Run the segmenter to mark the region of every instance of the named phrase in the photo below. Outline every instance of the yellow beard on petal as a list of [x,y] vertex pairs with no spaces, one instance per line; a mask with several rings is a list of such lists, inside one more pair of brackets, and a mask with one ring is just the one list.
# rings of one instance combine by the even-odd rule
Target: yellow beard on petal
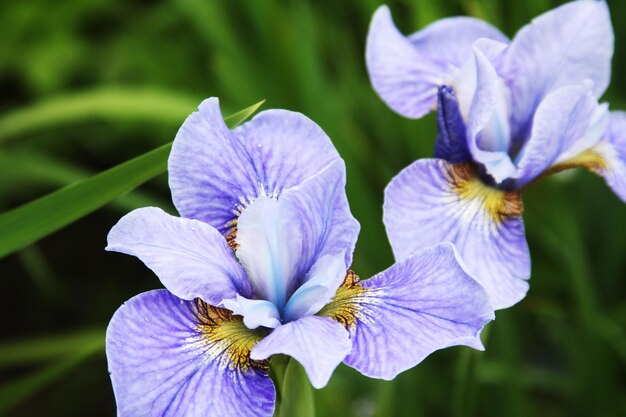
[[548,169],[542,176],[554,174],[567,169],[578,168],[582,167],[600,175],[608,169],[608,165],[605,158],[596,148],[592,148],[585,151],[573,158],[557,164]]
[[198,321],[197,332],[201,337],[200,342],[206,350],[205,352],[210,359],[220,361],[221,366],[227,367],[232,370],[236,368],[245,371],[252,367],[264,371],[268,371],[268,361],[258,361],[250,359],[250,350],[264,337],[259,331],[248,329],[244,324],[241,316],[235,316],[229,310],[212,306],[196,298],[194,306],[195,313]]
[[318,314],[324,316],[332,318],[345,326],[347,330],[351,331],[355,328],[357,320],[362,318],[360,314],[360,307],[362,299],[365,297],[368,290],[361,285],[359,277],[351,270],[348,270],[346,277],[341,285],[338,289],[332,301],[323,308]]
[[504,222],[509,219],[515,217],[519,217],[523,212],[523,205],[520,193],[516,191],[512,192],[502,190],[488,186],[481,181],[478,176],[474,166],[467,164],[446,164],[447,168],[446,176],[452,185],[454,193],[462,200],[475,202],[480,205],[483,210],[487,212],[490,218],[497,224]]

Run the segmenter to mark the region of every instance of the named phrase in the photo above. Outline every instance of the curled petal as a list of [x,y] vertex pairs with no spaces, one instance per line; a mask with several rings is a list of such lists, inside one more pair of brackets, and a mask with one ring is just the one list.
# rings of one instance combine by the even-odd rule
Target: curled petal
[[214,308],[199,301],[183,301],[164,289],[141,294],[128,301],[116,312],[107,329],[106,351],[119,417],[202,417],[210,415],[229,417],[270,417],[274,413],[275,389],[267,373],[267,364],[249,359],[249,351],[260,338],[245,327],[240,319],[235,318],[226,310]]
[[558,171],[569,168],[584,167],[602,176],[610,187],[622,201],[626,202],[626,112],[610,112],[608,128],[599,142],[591,148],[585,150],[570,159],[564,160],[552,167],[550,171]]
[[286,191],[277,199],[269,197],[260,197],[244,210],[238,221],[236,243],[238,244],[237,255],[255,286],[259,296],[275,303],[279,309],[283,308],[290,295],[307,280],[312,277],[309,273],[315,262],[328,255],[340,255],[342,259],[342,268],[344,273],[350,263],[359,230],[359,225],[350,212],[345,192],[345,168],[341,160],[333,163],[321,172],[300,184]]
[[[508,154],[511,140],[509,121],[509,106],[507,88],[497,72],[491,60],[504,50],[505,45],[490,41],[480,40],[474,46],[474,61],[470,62],[462,71],[462,76],[456,81],[456,88],[462,114],[466,112],[467,136],[468,147],[475,161],[481,163],[497,183],[501,182],[515,174],[515,168]],[[475,73],[475,88],[468,84],[472,79],[471,72]]]
[[153,270],[167,289],[175,295],[186,300],[200,298],[217,306],[223,299],[235,297],[239,293],[245,295],[251,295],[251,287],[243,270],[237,261],[223,236],[214,228],[200,221],[174,217],[157,208],[149,207],[135,210],[122,218],[109,232],[107,250],[129,254],[137,257]]
[[588,80],[592,80],[594,94],[597,99],[602,95],[609,83],[611,71],[611,63],[614,47],[614,36],[608,8],[605,1],[592,1],[584,0],[569,2],[538,17],[519,31],[512,41],[503,64],[502,71],[511,87],[513,106],[513,135],[517,136],[530,126],[535,109],[547,94],[557,88],[567,85],[576,85]]
[[486,186],[478,179],[475,169],[469,165],[448,163],[442,160],[419,160],[406,168],[392,180],[385,191],[384,222],[396,259],[401,261],[416,252],[440,242],[453,242],[472,275],[486,290],[494,307],[498,309],[509,307],[523,298],[528,290],[527,280],[530,276],[530,257],[521,216],[523,208],[519,192],[507,192]]
[[354,348],[344,362],[367,376],[391,380],[399,373],[415,366],[433,351],[455,345],[464,345],[483,350],[479,335],[483,327],[495,317],[488,296],[481,286],[467,274],[457,259],[453,245],[448,243],[435,246],[409,257],[370,279],[359,282],[349,275],[333,301],[321,312],[344,324],[349,329]]
[[250,121],[231,132],[224,123],[217,98],[211,98],[200,104],[198,111],[189,116],[177,134],[169,160],[169,181],[174,203],[182,216],[201,220],[210,224],[224,234],[231,231],[233,221],[250,202],[260,195],[275,195],[286,189],[299,184],[314,175],[334,161],[340,158],[331,141],[319,126],[302,114],[281,110],[269,110],[260,113]]
[[561,87],[548,94],[538,107],[534,119],[530,137],[518,156],[517,187],[522,187],[553,166],[568,160],[593,147],[598,142],[605,131],[608,123],[608,112],[606,106],[600,106],[588,86],[582,85]]
[[342,282],[346,273],[345,254],[339,254],[337,255],[326,255],[320,258],[313,266],[307,275],[304,284],[299,287],[290,298],[285,308],[285,321],[291,321],[296,320],[303,317],[315,314],[331,300]]
[[222,301],[222,306],[236,315],[242,316],[244,324],[250,329],[255,329],[261,326],[269,328],[275,328],[281,325],[280,314],[275,304],[269,301],[260,299],[250,299],[237,295],[236,299],[230,299]]
[[373,16],[368,33],[366,51],[366,61],[372,85],[381,98],[396,112],[406,117],[418,118],[433,110],[437,101],[437,87],[444,84],[444,80],[471,55],[471,44],[478,38],[488,38],[506,42],[506,38],[496,29],[479,20],[465,17],[456,17],[439,20],[407,38],[399,32],[392,21],[391,14],[387,6],[381,6]]
[[254,347],[251,353],[251,358],[258,360],[266,359],[275,354],[285,354],[293,357],[303,366],[313,386],[319,389],[326,385],[336,367],[340,364],[352,348],[348,333],[342,325],[327,317],[309,316],[286,324],[277,328]]

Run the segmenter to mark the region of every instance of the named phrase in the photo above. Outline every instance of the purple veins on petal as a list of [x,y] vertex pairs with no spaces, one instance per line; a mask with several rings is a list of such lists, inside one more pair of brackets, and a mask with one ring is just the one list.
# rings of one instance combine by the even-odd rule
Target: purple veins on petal
[[318,125],[302,114],[283,110],[268,110],[260,113],[248,122],[231,131],[224,123],[217,98],[211,98],[204,101],[195,112],[187,118],[175,138],[168,164],[169,182],[175,207],[183,217],[198,219],[210,224],[225,235],[229,234],[240,212],[257,197],[263,195],[276,196],[284,190],[300,184],[340,158],[331,141]]
[[153,270],[167,289],[180,298],[190,300],[198,297],[217,306],[224,298],[232,298],[238,294],[251,295],[251,286],[241,266],[237,261],[223,236],[215,229],[209,225],[196,220],[174,217],[157,208],[148,207],[134,210],[122,218],[109,232],[107,250],[129,254],[137,257]]
[[271,417],[274,410],[275,388],[267,373],[267,362],[250,360],[249,352],[262,336],[244,327],[242,321],[227,310],[213,307],[198,300],[192,301],[181,300],[165,290],[156,290],[141,294],[129,300],[116,312],[107,329],[106,348],[109,369],[120,417],[141,417],[168,416],[203,417],[209,415],[218,415],[226,417]]
[[327,384],[334,370],[350,352],[352,347],[348,332],[340,323],[327,317],[309,316],[288,323],[273,330],[271,334],[255,345],[251,352],[251,358],[259,360],[266,359],[275,354],[286,354],[297,360],[304,368],[312,385],[316,388],[322,388]]
[[494,318],[488,296],[481,286],[470,277],[460,264],[452,244],[441,244],[409,257],[370,279],[361,282],[353,272],[347,275],[334,300],[319,313],[331,317],[344,325],[351,335],[353,348],[344,362],[367,376],[392,380],[397,374],[415,366],[433,351],[455,345],[464,345],[483,350],[479,336],[481,329]]
[[382,5],[373,15],[367,38],[366,55],[367,68],[373,87],[386,104],[399,114],[411,118],[419,118],[433,110],[437,102],[437,88],[446,83],[446,79],[471,56],[471,44],[477,39],[486,38],[507,43],[507,38],[490,25],[477,19],[466,17],[456,17],[443,19],[432,24],[408,37],[401,34],[395,26],[388,7]]
[[385,192],[384,214],[383,219],[396,259],[400,261],[439,242],[453,242],[473,277],[484,287],[496,309],[509,307],[523,298],[528,290],[528,280],[530,276],[530,255],[526,241],[522,216],[523,207],[520,192],[508,192],[487,186],[478,178],[476,168],[470,164],[450,164],[442,160],[418,160],[402,171],[391,181]]

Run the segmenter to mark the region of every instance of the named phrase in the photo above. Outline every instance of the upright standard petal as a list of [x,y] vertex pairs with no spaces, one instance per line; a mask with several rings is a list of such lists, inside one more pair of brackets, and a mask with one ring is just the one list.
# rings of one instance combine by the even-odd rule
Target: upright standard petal
[[608,8],[605,1],[581,0],[567,3],[536,18],[528,25],[521,29],[512,41],[503,64],[503,72],[512,91],[513,111],[512,115],[514,136],[523,136],[524,130],[529,128],[535,109],[546,95],[551,91],[562,86],[579,84],[586,80],[592,80],[596,99],[602,95],[609,83],[611,71],[611,62],[614,46],[614,37]]
[[288,290],[293,287],[292,281],[297,277],[300,264],[303,242],[302,232],[298,226],[300,219],[297,212],[290,207],[283,199],[279,200],[265,196],[258,198],[243,211],[238,221],[236,241],[238,246],[236,254],[254,287],[256,295],[260,298],[270,301],[282,310],[286,302]]
[[508,153],[511,142],[511,138],[509,122],[509,105],[507,88],[497,72],[491,60],[504,49],[505,45],[489,41],[481,40],[474,45],[474,61],[469,64],[475,67],[475,88],[473,92],[462,84],[457,83],[457,92],[463,113],[464,102],[469,102],[468,97],[472,97],[470,106],[467,112],[467,135],[468,147],[475,161],[481,163],[498,184],[515,174],[515,168]]
[[200,298],[217,306],[223,299],[232,298],[238,294],[251,295],[251,287],[243,270],[237,261],[223,236],[211,226],[196,220],[174,217],[157,208],[150,207],[135,210],[122,218],[109,232],[107,250],[124,253],[138,257],[157,275],[165,287],[176,296],[186,300]]
[[169,181],[175,205],[182,216],[207,222],[224,234],[229,233],[234,225],[234,221],[244,208],[259,195],[276,195],[284,189],[300,184],[339,158],[338,154],[327,135],[312,121],[302,114],[281,110],[270,110],[260,113],[250,121],[231,132],[224,123],[217,98],[212,98],[204,101],[196,112],[189,116],[177,134],[169,160]]
[[211,415],[227,417],[271,417],[274,409],[275,391],[272,381],[268,376],[266,363],[249,359],[249,352],[260,337],[246,328],[241,321],[225,310],[212,307],[200,301],[182,301],[164,289],[141,294],[128,301],[116,312],[107,329],[106,348],[109,369],[120,417],[202,417]]
[[496,29],[479,20],[465,17],[457,17],[440,20],[407,38],[399,32],[392,21],[391,14],[387,6],[381,6],[373,15],[367,39],[366,54],[366,61],[371,82],[378,95],[396,112],[406,117],[418,118],[433,110],[437,101],[437,88],[445,83],[445,79],[471,55],[470,45],[478,38],[489,38],[506,42],[506,38]]
[[319,258],[308,273],[304,283],[291,296],[285,308],[284,317],[286,321],[291,321],[317,313],[324,306],[331,301],[342,282],[346,274],[345,255],[342,253],[334,255],[326,255]]
[[358,223],[351,215],[345,193],[345,168],[342,161],[337,161],[300,185],[287,190],[278,198],[260,197],[244,210],[238,221],[236,239],[237,248],[236,254],[254,285],[258,296],[273,302],[282,311],[290,295],[305,281],[312,276],[308,273],[316,262],[329,254],[341,256],[344,273],[350,264],[359,229]]
[[486,186],[479,180],[473,167],[465,164],[450,164],[442,160],[419,160],[406,168],[392,180],[385,191],[384,222],[396,259],[401,260],[438,242],[454,242],[473,277],[487,290],[495,309],[501,309],[513,305],[524,297],[528,289],[527,280],[530,276],[530,256],[525,237],[522,215],[522,204],[520,194],[516,192],[507,192]]
[[352,347],[348,332],[341,324],[327,317],[308,316],[279,327],[253,347],[250,357],[256,360],[266,359],[275,354],[284,354],[295,358],[304,368],[314,388],[323,388],[328,382],[334,370],[350,352]]
[[325,307],[322,313],[344,324],[350,332],[353,345],[352,352],[344,362],[367,376],[390,380],[400,373],[415,366],[433,351],[455,345],[464,345],[483,350],[479,335],[483,327],[495,317],[488,296],[480,285],[470,277],[460,265],[453,246],[449,243],[435,246],[414,255],[396,264],[371,279],[359,282],[354,275],[349,275],[332,303]]
[[587,85],[576,85],[559,88],[548,94],[538,107],[533,122],[530,138],[518,155],[517,187],[523,187],[554,165],[567,160],[594,146],[605,132],[608,122],[608,112],[605,106],[600,106]]
[[304,277],[310,270],[315,262],[327,255],[345,254],[345,270],[351,265],[354,250],[360,229],[360,225],[351,213],[345,190],[346,180],[345,166],[342,160],[335,162],[319,173],[301,184],[286,191],[281,198],[292,207],[293,211],[298,213],[300,220],[298,224],[303,236],[303,250],[300,257],[301,263],[300,277]]

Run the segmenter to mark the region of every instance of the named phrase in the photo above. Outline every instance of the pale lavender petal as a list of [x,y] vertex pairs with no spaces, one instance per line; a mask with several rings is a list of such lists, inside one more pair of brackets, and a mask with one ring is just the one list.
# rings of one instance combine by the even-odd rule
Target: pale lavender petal
[[366,54],[366,61],[370,79],[375,90],[384,101],[396,112],[406,117],[418,118],[433,110],[437,101],[437,87],[444,84],[447,77],[471,55],[471,45],[477,38],[489,38],[506,41],[505,37],[496,29],[479,20],[465,17],[455,17],[438,21],[407,38],[399,32],[392,21],[391,14],[387,6],[381,6],[373,15],[367,39]]
[[259,360],[266,359],[275,354],[283,354],[291,356],[299,362],[304,368],[312,385],[319,389],[326,385],[335,369],[351,351],[352,346],[348,332],[341,324],[327,317],[308,316],[279,327],[257,344],[251,352],[251,358]]
[[610,112],[608,128],[603,137],[593,148],[584,151],[573,158],[562,162],[566,167],[571,166],[583,166],[604,177],[606,182],[622,201],[626,202],[626,112],[620,111]]
[[469,270],[490,296],[494,307],[498,309],[509,307],[522,299],[528,290],[527,280],[530,275],[530,257],[521,216],[522,204],[519,193],[502,191],[488,187],[480,182],[473,167],[462,164],[450,164],[442,160],[418,160],[404,170],[392,180],[385,191],[384,222],[396,259],[401,260],[418,251],[440,242],[451,242],[456,245]]
[[227,417],[271,417],[274,409],[275,389],[265,369],[257,362],[237,356],[232,349],[240,347],[241,340],[227,330],[208,333],[206,329],[214,325],[205,321],[212,319],[205,316],[197,301],[184,301],[162,289],[141,294],[126,302],[114,315],[107,330],[106,351],[119,417],[204,417],[209,415]]
[[344,362],[369,377],[391,380],[399,373],[415,366],[435,350],[463,344],[483,351],[480,335],[482,328],[495,317],[488,295],[480,285],[472,279],[459,263],[453,245],[448,243],[435,246],[411,256],[370,279],[360,282],[360,289],[350,301],[354,320],[349,326],[354,349]]
[[319,258],[308,273],[304,283],[291,296],[284,310],[284,317],[285,321],[293,321],[303,317],[315,314],[333,298],[338,288],[341,284],[346,274],[345,255],[341,253],[336,255],[326,255]]
[[196,219],[206,222],[225,234],[230,230],[232,221],[239,207],[258,195],[261,184],[256,174],[253,163],[244,145],[234,133],[229,130],[224,121],[217,98],[211,98],[202,102],[197,110],[187,118],[176,135],[168,162],[169,183],[174,203],[180,214],[184,217]]
[[230,299],[222,301],[222,306],[235,314],[243,317],[243,323],[250,329],[255,329],[259,327],[275,328],[281,325],[281,317],[276,305],[269,301],[260,299],[250,299],[237,295],[235,299]]
[[300,267],[303,239],[302,231],[299,226],[300,218],[297,211],[293,209],[287,201],[266,196],[261,196],[254,201],[244,210],[238,220],[236,241],[238,245],[236,254],[254,287],[257,297],[270,301],[282,309],[287,300],[288,289],[293,287],[292,281],[297,278]]
[[503,65],[503,71],[511,88],[513,104],[513,136],[521,135],[530,125],[533,113],[544,97],[552,90],[567,85],[579,84],[586,80],[592,80],[595,97],[599,98],[605,90],[610,80],[612,58],[614,46],[614,37],[608,8],[605,1],[596,1],[584,0],[569,2],[534,19],[531,23],[520,30],[512,41]]
[[169,160],[169,180],[174,202],[182,216],[201,220],[210,224],[224,234],[231,230],[233,219],[256,197],[263,194],[276,194],[282,190],[299,184],[314,175],[334,161],[340,158],[331,141],[319,126],[302,114],[281,110],[269,110],[260,113],[250,121],[231,132],[224,123],[217,98],[212,98],[204,101],[196,112],[189,116],[177,134]]
[[[489,58],[502,51],[505,45],[481,40],[474,45],[474,60],[470,65],[474,66],[475,78],[475,91],[465,85],[472,77],[465,75],[458,78],[455,86],[462,113],[467,105],[462,103],[471,102],[466,118],[468,147],[475,161],[483,165],[496,182],[499,183],[514,175],[516,171],[508,153],[511,140],[509,124],[509,108],[507,88]],[[472,73],[471,66],[468,72]]]
[[309,277],[308,273],[316,261],[329,254],[344,256],[344,273],[350,264],[359,229],[359,225],[350,212],[345,192],[345,168],[342,161],[338,160],[319,173],[300,184],[289,189],[276,199],[268,196],[259,197],[243,211],[238,221],[236,242],[239,246],[236,253],[254,286],[258,297],[272,301],[280,310],[284,307],[290,295]]
[[457,16],[437,20],[419,31],[409,36],[411,43],[418,49],[420,53],[438,67],[441,73],[446,73],[452,68],[459,68],[472,54],[472,45],[479,39],[489,39],[501,43],[508,44],[510,40],[497,29],[481,19],[463,16]]
[[340,160],[335,162],[317,175],[283,193],[281,199],[290,204],[294,211],[298,212],[300,218],[299,227],[303,237],[303,250],[300,258],[301,272],[299,276],[304,277],[309,271],[317,260],[327,255],[345,254],[345,270],[352,264],[352,257],[360,229],[360,225],[351,214],[345,190],[346,178],[344,162]]
[[595,145],[604,133],[608,122],[608,111],[606,107],[599,105],[589,86],[579,85],[562,87],[549,93],[538,107],[534,117],[530,138],[521,151],[518,157],[517,186],[521,188],[540,175],[553,165],[570,159]]
[[156,274],[167,289],[178,297],[188,300],[200,298],[217,306],[223,299],[234,297],[238,294],[251,295],[251,288],[243,270],[235,258],[225,239],[217,230],[203,222],[171,216],[158,208],[149,207],[135,210],[122,218],[109,232],[107,250],[124,253],[138,257]]

